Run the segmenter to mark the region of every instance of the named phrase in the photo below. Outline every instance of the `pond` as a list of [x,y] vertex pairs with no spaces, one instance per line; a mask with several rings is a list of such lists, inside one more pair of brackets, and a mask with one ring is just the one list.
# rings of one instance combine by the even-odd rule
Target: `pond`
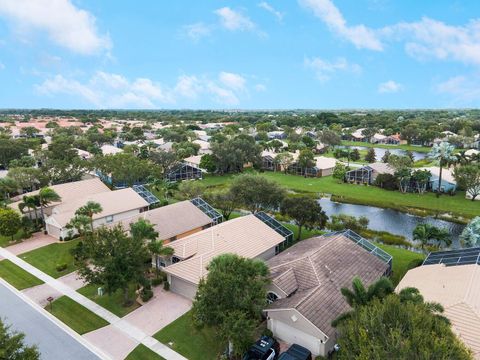
[[358,217],[363,216],[369,218],[369,228],[373,230],[382,231],[386,231],[390,233],[403,236],[409,240],[413,240],[412,233],[417,224],[424,223],[428,223],[440,228],[446,228],[450,232],[452,241],[452,247],[457,247],[459,244],[459,237],[465,225],[455,223],[430,217],[424,217],[416,216],[391,209],[386,209],[377,207],[351,204],[334,202],[327,198],[323,198],[318,201],[328,216],[342,214]]
[[[382,148],[378,148],[374,147],[377,161],[381,161],[382,158],[386,152],[387,151],[388,151],[392,154],[399,155],[406,155],[407,152],[405,150],[393,148],[391,149]],[[413,151],[412,152],[415,161],[425,159],[428,155],[428,153]],[[363,146],[353,146],[350,148],[354,149],[363,150],[368,150],[368,148]]]

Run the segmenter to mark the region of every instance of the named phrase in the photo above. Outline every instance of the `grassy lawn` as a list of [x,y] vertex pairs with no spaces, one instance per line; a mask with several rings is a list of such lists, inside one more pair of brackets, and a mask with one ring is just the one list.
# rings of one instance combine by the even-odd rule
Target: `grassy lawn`
[[174,344],[170,347],[190,360],[216,360],[218,355],[223,349],[223,345],[219,340],[218,335],[211,329],[205,328],[200,330],[195,328],[193,324],[191,312],[188,312],[155,334],[154,338],[166,345],[171,342]]
[[43,284],[43,281],[37,278],[13,263],[8,260],[2,260],[0,263],[0,277],[9,283],[17,289],[20,290]]
[[[353,203],[370,205],[387,208],[393,208],[402,211],[407,211],[410,209],[420,209],[430,213],[449,213],[470,218],[477,216],[480,212],[480,203],[471,201],[464,198],[464,193],[460,192],[455,196],[444,195],[438,198],[432,193],[427,193],[422,195],[410,193],[404,194],[397,191],[389,191],[374,186],[370,186],[340,183],[331,176],[320,178],[305,178],[301,176],[285,174],[278,172],[262,172],[261,175],[276,181],[286,188],[295,191],[321,194],[325,193],[335,195],[343,201]],[[220,176],[211,176],[205,177],[202,181],[203,185],[216,187],[227,186],[234,175]]]
[[0,234],[0,247],[5,247],[21,242],[24,238],[25,235],[24,234],[23,230],[20,230],[14,235],[13,240],[14,238],[13,243],[11,237],[1,236]]
[[165,360],[165,359],[142,344],[140,344],[127,356],[125,360]]
[[[51,276],[57,278],[72,272],[77,269],[70,251],[80,240],[76,239],[63,243],[55,243],[20,255],[21,258],[32,265]],[[56,266],[60,264],[66,264],[67,268],[60,272],[56,270]]]
[[431,151],[430,147],[417,146],[411,145],[396,145],[374,144],[365,142],[347,141],[342,141],[342,145],[349,146],[353,146],[372,147],[390,149],[399,149],[407,151],[411,151],[422,152],[427,153]]
[[401,279],[402,279],[407,271],[414,266],[412,266],[413,262],[420,259],[422,260],[426,257],[421,254],[404,249],[389,245],[380,244],[376,243],[377,246],[388,253],[393,257],[393,271],[392,280],[396,286]]
[[51,313],[61,321],[81,335],[108,325],[109,323],[83,306],[66,296],[63,296],[52,302],[52,311],[49,304],[44,308]]
[[[126,315],[140,306],[136,301],[131,306],[127,307],[123,306],[123,292],[120,290],[111,295],[104,294],[103,296],[98,296],[97,291],[99,285],[88,285],[83,287],[78,290],[79,293],[87,297],[101,306],[118,316],[122,317]],[[130,290],[130,297],[132,300],[135,296],[135,287],[131,285]]]

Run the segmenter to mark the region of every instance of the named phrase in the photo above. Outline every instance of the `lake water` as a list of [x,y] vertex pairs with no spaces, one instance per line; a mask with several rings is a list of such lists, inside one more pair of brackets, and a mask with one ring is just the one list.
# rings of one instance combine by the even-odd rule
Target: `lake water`
[[[406,151],[404,150],[392,148],[393,149],[378,148],[374,147],[377,161],[381,161],[382,158],[386,152],[387,151],[388,151],[392,154],[399,155],[406,155]],[[428,153],[427,153],[412,151],[413,156],[415,161],[425,159],[428,155]],[[368,148],[363,146],[353,146],[350,148],[354,149],[355,148],[359,150],[368,150]]]
[[319,202],[323,210],[329,215],[345,214],[357,217],[364,216],[368,218],[370,222],[368,227],[373,230],[384,231],[394,234],[403,236],[409,240],[413,240],[412,233],[417,224],[424,223],[428,223],[437,227],[443,228],[447,228],[451,235],[452,243],[452,247],[458,246],[459,242],[459,236],[465,226],[461,224],[433,218],[434,217],[424,217],[416,216],[391,209],[386,209],[370,206],[334,202],[326,198],[321,198]]

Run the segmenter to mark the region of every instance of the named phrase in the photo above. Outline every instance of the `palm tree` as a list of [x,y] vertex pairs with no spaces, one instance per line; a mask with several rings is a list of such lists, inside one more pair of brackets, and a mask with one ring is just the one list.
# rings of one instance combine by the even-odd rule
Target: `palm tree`
[[413,231],[413,239],[421,243],[421,247],[423,250],[425,246],[433,242],[437,242],[440,246],[443,242],[445,246],[449,246],[452,243],[448,230],[439,228],[427,223],[422,224],[418,224]]
[[32,217],[32,212],[34,212],[35,216],[35,222],[37,219],[37,215],[36,211],[38,204],[39,206],[38,197],[34,196],[23,196],[22,202],[20,202],[18,206],[20,211],[24,214],[24,209],[28,209],[28,216],[31,221],[33,220]]
[[174,249],[170,247],[166,247],[164,246],[162,241],[157,240],[153,240],[155,241],[151,241],[148,245],[148,248],[150,252],[154,257],[155,255],[155,267],[158,275],[159,269],[158,265],[159,261],[158,260],[160,256],[169,257],[171,257],[174,253]]
[[44,207],[48,206],[50,203],[61,200],[61,197],[52,189],[48,187],[43,187],[45,188],[41,188],[38,194],[39,204],[40,206],[41,216],[44,228],[44,231],[46,231],[46,225],[44,215]]
[[439,196],[441,189],[442,178],[442,174],[443,166],[450,164],[456,161],[457,157],[453,154],[454,150],[454,146],[446,142],[442,142],[439,144],[435,144],[432,149],[429,155],[430,158],[434,159],[439,161],[439,181],[437,191],[437,196]]
[[336,327],[340,322],[348,318],[350,318],[357,308],[365,305],[376,298],[382,299],[394,292],[394,287],[390,279],[383,277],[373,283],[366,289],[362,281],[359,277],[355,277],[352,282],[352,289],[345,287],[341,288],[341,292],[348,304],[353,308],[352,310],[342,314],[332,321],[332,326]]
[[93,217],[94,215],[102,212],[103,210],[102,206],[98,203],[93,201],[88,201],[85,205],[76,210],[75,215],[83,215],[88,217],[89,218],[90,228],[93,233],[94,228],[93,225]]
[[425,303],[423,297],[418,289],[413,287],[406,287],[401,290],[398,294],[402,303],[408,302],[412,302],[418,304],[424,304],[427,309],[436,317],[444,321],[448,324],[450,324],[449,319],[442,315],[444,309],[442,305],[438,303],[434,302],[429,302]]
[[66,228],[72,230],[69,235],[73,235],[73,230],[77,230],[79,235],[81,236],[87,232],[87,229],[90,229],[93,233],[93,229],[91,226],[91,220],[87,215],[81,214],[77,214],[66,224]]

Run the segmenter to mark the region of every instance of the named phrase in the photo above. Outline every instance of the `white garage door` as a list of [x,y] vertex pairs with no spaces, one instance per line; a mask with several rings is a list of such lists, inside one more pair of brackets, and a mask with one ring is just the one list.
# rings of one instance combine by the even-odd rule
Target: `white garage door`
[[274,336],[290,344],[298,344],[310,350],[315,356],[320,355],[324,356],[326,354],[323,354],[324,350],[323,344],[320,343],[320,340],[300,330],[290,326],[280,321],[273,319],[269,319],[269,329],[273,332]]
[[172,276],[171,279],[170,290],[176,293],[185,297],[193,300],[195,296],[197,288],[195,285],[185,281],[185,280]]

